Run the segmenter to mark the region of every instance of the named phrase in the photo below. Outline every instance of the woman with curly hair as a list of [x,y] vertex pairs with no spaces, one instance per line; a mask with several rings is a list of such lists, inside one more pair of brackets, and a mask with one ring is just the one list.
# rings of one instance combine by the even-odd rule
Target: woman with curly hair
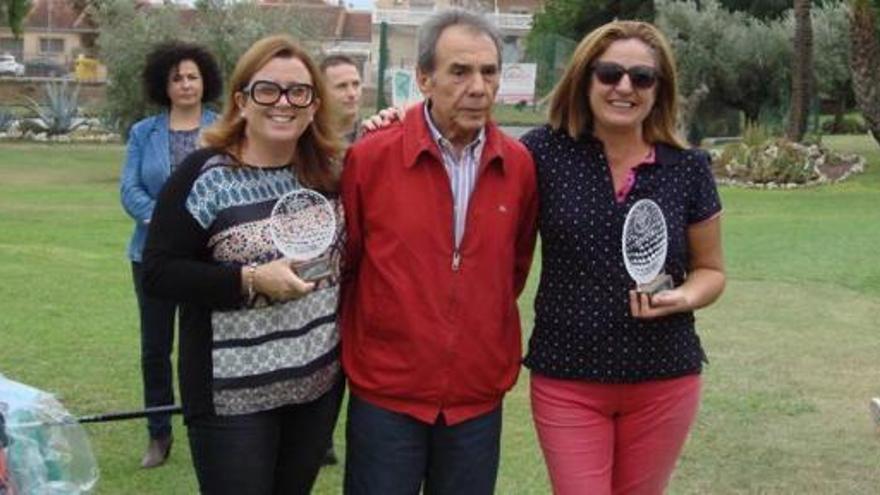
[[[145,405],[149,407],[174,404],[171,358],[174,336],[175,303],[145,295],[143,289],[142,252],[150,219],[160,190],[175,168],[196,148],[200,131],[215,120],[216,115],[202,105],[219,97],[222,87],[222,79],[216,60],[206,49],[194,44],[173,41],[158,45],[150,52],[142,75],[145,94],[149,100],[163,109],[159,114],[148,117],[134,124],[129,134],[126,157],[121,176],[121,201],[125,210],[134,221],[135,227],[128,248],[140,316],[141,340],[141,362]],[[170,415],[153,415],[148,420],[149,444],[140,464],[144,468],[158,467],[164,463],[171,449],[172,437]]]

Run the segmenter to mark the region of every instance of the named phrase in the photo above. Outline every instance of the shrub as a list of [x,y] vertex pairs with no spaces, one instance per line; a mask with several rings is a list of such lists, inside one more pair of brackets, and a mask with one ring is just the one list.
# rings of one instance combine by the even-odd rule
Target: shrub
[[713,170],[722,182],[764,186],[785,185],[805,185],[821,182],[841,180],[853,172],[857,172],[863,169],[865,161],[861,156],[839,154],[826,149],[819,144],[805,145],[781,138],[760,140],[758,138],[762,131],[753,127],[749,136],[744,138],[742,142],[726,145],[713,161]]
[[0,132],[6,132],[14,121],[16,120],[13,113],[5,109],[0,109]]
[[763,126],[759,124],[747,124],[742,135],[742,143],[750,147],[755,147],[764,144],[769,140],[771,136],[768,130]]
[[828,134],[863,134],[867,132],[867,128],[859,119],[852,117],[844,117],[840,122],[836,122],[833,120],[824,121],[821,126],[822,132]]

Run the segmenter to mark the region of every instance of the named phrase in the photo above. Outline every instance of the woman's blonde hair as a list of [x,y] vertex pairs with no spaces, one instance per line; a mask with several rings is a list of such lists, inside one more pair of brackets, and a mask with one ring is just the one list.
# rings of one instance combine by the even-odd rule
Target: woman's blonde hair
[[656,100],[653,108],[643,124],[644,139],[650,143],[661,142],[681,148],[688,147],[677,131],[678,107],[678,96],[677,79],[674,56],[666,38],[656,27],[648,23],[637,21],[614,21],[599,27],[588,34],[579,44],[562,78],[549,95],[549,123],[556,130],[563,130],[575,139],[592,130],[593,118],[589,100],[589,89],[592,82],[592,65],[608,48],[613,42],[620,40],[637,39],[652,48],[658,65],[659,75]]
[[202,134],[203,145],[224,151],[240,161],[245,134],[246,122],[242,117],[235,98],[249,83],[254,74],[274,58],[295,58],[302,62],[310,73],[315,92],[314,98],[322,100],[314,115],[313,120],[298,139],[296,153],[297,159],[294,165],[298,179],[307,186],[334,193],[338,188],[341,152],[344,146],[333,125],[334,117],[330,106],[324,103],[328,94],[323,77],[312,59],[291,37],[284,35],[274,35],[262,39],[253,44],[239,59],[233,72],[226,92],[223,112],[218,121]]

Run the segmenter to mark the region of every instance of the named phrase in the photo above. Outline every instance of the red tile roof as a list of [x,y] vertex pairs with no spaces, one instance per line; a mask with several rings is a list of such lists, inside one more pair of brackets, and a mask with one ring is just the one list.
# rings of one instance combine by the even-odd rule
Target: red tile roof
[[97,29],[92,19],[85,12],[77,10],[69,0],[34,0],[31,10],[23,21],[23,29],[28,30],[46,30],[50,29],[60,31],[93,31]]
[[[367,11],[349,11],[342,7],[325,3],[324,0],[262,0],[261,5],[265,8],[274,8],[295,10],[296,16],[302,20],[307,29],[319,39],[342,39],[352,41],[369,42],[371,38],[371,13]],[[97,28],[91,17],[85,13],[77,11],[70,0],[34,0],[33,6],[22,26],[27,30],[35,30],[48,29],[51,17],[51,28],[60,31],[72,30],[77,31],[95,31]],[[181,22],[186,26],[195,22],[198,11],[191,8],[181,8],[179,14]],[[149,8],[158,6],[144,0],[133,0],[141,7]]]
[[366,42],[370,42],[372,33],[372,17],[371,12],[355,11],[346,12],[344,26],[341,34],[341,38],[346,40]]
[[263,5],[267,8],[295,9],[297,16],[302,20],[304,25],[319,39],[341,39],[355,41],[369,42],[371,38],[371,12],[349,11],[342,7],[325,4],[319,0],[315,3],[308,3],[304,0],[298,0],[294,2],[268,3],[264,0]]

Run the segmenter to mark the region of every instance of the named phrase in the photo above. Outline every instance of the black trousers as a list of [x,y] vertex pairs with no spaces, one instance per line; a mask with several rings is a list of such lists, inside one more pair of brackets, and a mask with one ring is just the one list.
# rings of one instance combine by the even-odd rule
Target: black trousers
[[[176,304],[170,301],[145,295],[143,289],[143,269],[141,263],[132,262],[132,272],[140,316],[141,348],[141,362],[144,403],[146,407],[151,407],[174,404],[173,377],[171,358],[174,340],[174,323],[176,311]],[[163,438],[171,433],[170,415],[155,415],[148,418],[148,430],[151,438]]]
[[339,382],[329,391],[313,402],[287,406],[259,413],[231,416],[204,415],[189,419],[187,424],[190,447],[201,493],[207,495],[294,495],[310,493],[326,450],[341,403],[344,382],[340,376]]

